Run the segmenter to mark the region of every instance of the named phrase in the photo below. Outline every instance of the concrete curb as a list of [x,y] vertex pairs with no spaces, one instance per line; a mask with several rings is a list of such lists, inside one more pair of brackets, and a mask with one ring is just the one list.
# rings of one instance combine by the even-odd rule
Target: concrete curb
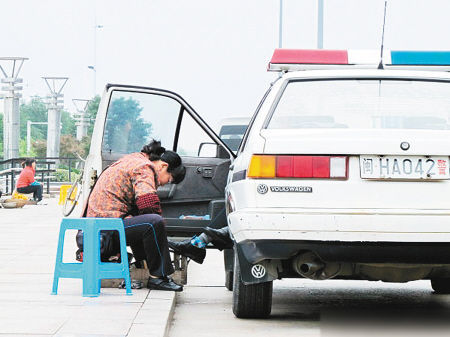
[[169,335],[171,325],[176,303],[176,296],[175,292],[151,290],[133,321],[129,330],[126,336],[129,337],[165,337]]
[[177,294],[174,292],[173,291],[173,295],[172,304],[170,310],[167,316],[166,325],[163,337],[168,337],[170,331],[171,325],[175,311],[176,302],[177,298]]

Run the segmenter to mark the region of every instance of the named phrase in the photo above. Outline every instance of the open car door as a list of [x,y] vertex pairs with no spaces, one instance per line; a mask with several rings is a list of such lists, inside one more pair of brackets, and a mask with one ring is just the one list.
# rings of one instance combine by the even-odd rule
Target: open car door
[[[108,85],[102,98],[96,118],[90,152],[85,169],[88,178],[97,175],[110,164],[126,154],[139,151],[153,139],[160,140],[165,149],[176,151],[181,157],[186,169],[185,179],[179,184],[167,184],[157,190],[160,197],[168,235],[173,236],[190,236],[201,232],[204,227],[211,226],[218,228],[226,225],[224,193],[229,167],[234,157],[233,153],[181,96],[169,91],[151,88],[119,85]],[[86,181],[84,191],[88,190]]]

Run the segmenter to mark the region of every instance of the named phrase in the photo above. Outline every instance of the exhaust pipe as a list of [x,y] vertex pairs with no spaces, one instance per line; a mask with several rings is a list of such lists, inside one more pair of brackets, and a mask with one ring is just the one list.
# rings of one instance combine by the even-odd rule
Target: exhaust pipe
[[298,274],[306,278],[317,279],[317,277],[325,267],[324,263],[320,259],[317,255],[312,252],[306,252],[301,254],[294,258],[293,263],[292,261],[293,268]]
[[319,258],[314,252],[308,251],[297,256],[293,259],[292,264],[294,271],[303,277],[316,280],[322,280],[332,278],[339,274],[342,266],[338,263],[326,263]]
[[317,263],[317,261],[313,261],[313,262],[304,263],[300,265],[300,273],[305,276],[308,277],[315,274],[319,271],[323,269],[324,267],[323,263]]

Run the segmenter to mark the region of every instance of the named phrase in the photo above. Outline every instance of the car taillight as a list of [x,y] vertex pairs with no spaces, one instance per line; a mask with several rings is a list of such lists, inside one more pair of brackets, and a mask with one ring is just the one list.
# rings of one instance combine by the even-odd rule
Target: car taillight
[[278,156],[272,155],[253,155],[250,162],[247,176],[250,178],[341,178],[339,179],[347,178],[347,167],[348,157],[344,156],[330,156],[282,155]]
[[249,168],[249,177],[257,178],[271,178],[275,177],[276,161],[276,156],[262,155],[254,155],[251,160]]

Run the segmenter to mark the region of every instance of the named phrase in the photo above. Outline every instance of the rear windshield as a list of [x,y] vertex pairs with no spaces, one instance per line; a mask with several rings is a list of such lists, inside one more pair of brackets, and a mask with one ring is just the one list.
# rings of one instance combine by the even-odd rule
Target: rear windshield
[[379,80],[375,79],[365,80],[351,80],[292,81],[288,83],[278,103],[268,124],[268,129],[337,128],[372,129],[417,129],[450,130],[450,82],[443,82],[408,80]]

